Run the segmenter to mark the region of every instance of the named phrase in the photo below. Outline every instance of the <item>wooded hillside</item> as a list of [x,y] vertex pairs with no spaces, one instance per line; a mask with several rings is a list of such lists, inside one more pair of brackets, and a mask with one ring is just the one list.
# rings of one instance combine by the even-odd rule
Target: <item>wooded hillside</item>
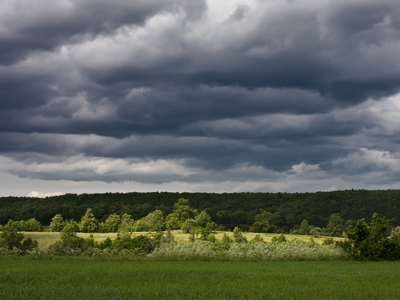
[[400,225],[400,190],[347,190],[342,191],[307,193],[225,193],[221,194],[211,193],[170,193],[166,192],[85,194],[69,194],[46,198],[0,197],[0,224],[5,224],[9,219],[18,220],[26,220],[30,218],[35,218],[43,224],[49,224],[51,220],[56,214],[60,214],[66,219],[73,219],[77,221],[85,214],[87,208],[92,208],[93,212],[98,220],[103,221],[111,214],[116,213],[120,215],[127,213],[138,219],[157,209],[164,211],[166,215],[172,212],[174,203],[180,198],[185,198],[189,200],[191,206],[199,211],[206,210],[215,223],[225,225],[228,230],[240,225],[244,230],[255,222],[255,215],[265,211],[272,213],[270,220],[272,224],[287,231],[298,225],[305,219],[311,224],[322,228],[326,226],[331,215],[338,212],[344,220],[356,220],[364,218],[369,222],[372,214],[376,212],[387,217],[393,226]]

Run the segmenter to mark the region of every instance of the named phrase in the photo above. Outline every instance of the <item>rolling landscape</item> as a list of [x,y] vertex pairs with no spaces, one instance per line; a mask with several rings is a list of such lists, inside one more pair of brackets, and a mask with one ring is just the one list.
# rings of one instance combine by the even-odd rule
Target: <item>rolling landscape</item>
[[400,282],[400,0],[0,0],[0,299],[347,299],[399,299]]
[[[10,299],[23,299],[27,295],[43,299],[70,299],[82,297],[92,299],[133,299],[174,299],[178,298],[203,299],[259,299],[263,298],[284,299],[290,298],[307,299],[333,298],[338,299],[395,299],[399,287],[400,233],[400,226],[374,212],[368,220],[342,219],[337,211],[343,212],[343,207],[354,218],[358,212],[374,209],[372,199],[378,196],[388,202],[383,207],[396,208],[399,191],[361,191],[334,192],[269,194],[206,194],[146,193],[65,195],[38,199],[22,197],[1,197],[2,216],[13,211],[15,219],[0,225],[0,283],[0,296]],[[307,215],[312,220],[321,220],[325,214],[330,216],[326,225],[321,228],[309,223],[305,218],[287,230],[289,222],[294,215],[299,220],[306,215],[298,205],[309,206],[316,199],[323,199],[333,206],[323,205],[324,211],[314,210]],[[42,210],[37,201],[57,212],[45,227],[37,220]],[[85,213],[79,218],[64,219],[60,212],[66,212],[65,207],[56,205],[65,203],[65,197],[69,197],[68,213],[75,215],[83,209]],[[204,207],[192,207],[188,199],[180,198],[170,206],[170,199],[188,195]],[[282,214],[279,208],[286,208],[287,218],[274,218],[275,213]],[[89,205],[106,214],[97,218]],[[223,211],[228,223],[218,224]],[[277,204],[271,208],[277,211],[271,214],[270,202]],[[244,210],[239,199],[248,204]],[[26,215],[26,219],[18,220],[18,215]],[[118,213],[110,213],[108,209],[115,209]],[[134,218],[126,212],[137,213]],[[243,214],[248,218],[234,218]],[[222,202],[224,210],[220,210]]]

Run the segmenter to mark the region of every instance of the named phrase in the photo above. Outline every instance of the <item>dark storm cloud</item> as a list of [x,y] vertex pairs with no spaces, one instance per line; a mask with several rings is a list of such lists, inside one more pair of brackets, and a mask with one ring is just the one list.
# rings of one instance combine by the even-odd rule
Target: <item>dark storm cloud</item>
[[[0,153],[28,165],[78,156],[128,160],[135,158],[145,162],[161,160],[180,160],[179,165],[204,171],[191,176],[127,174],[105,175],[88,169],[84,172],[70,170],[58,179],[119,181],[132,180],[144,182],[193,181],[244,178],[223,170],[232,170],[242,164],[251,169],[258,166],[277,172],[291,172],[293,166],[303,163],[336,175],[342,172],[351,176],[357,173],[386,172],[394,179],[398,171],[376,164],[374,156],[359,149],[364,148],[394,155],[399,139],[395,120],[381,121],[378,106],[400,90],[400,4],[396,1],[266,1],[247,1],[222,9],[217,2],[193,1],[89,1],[34,1],[7,1],[0,17]],[[52,178],[53,171],[27,169],[12,172],[22,177]],[[350,161],[358,163],[351,171],[345,167]],[[244,172],[249,179],[258,177]]]
[[[7,27],[6,32],[0,35],[0,42],[2,46],[0,50],[0,63],[8,65],[24,58],[34,51],[51,51],[61,45],[78,43],[88,39],[92,39],[99,35],[111,35],[119,28],[125,25],[135,25],[142,26],[148,18],[165,11],[172,11],[176,8],[180,1],[168,0],[137,0],[133,1],[123,0],[108,1],[100,0],[90,0],[80,1],[76,0],[62,1],[42,1],[16,0],[3,5],[4,12],[0,24]],[[188,10],[188,15],[195,15],[201,13],[204,8],[204,2],[195,0],[192,5],[184,5]]]

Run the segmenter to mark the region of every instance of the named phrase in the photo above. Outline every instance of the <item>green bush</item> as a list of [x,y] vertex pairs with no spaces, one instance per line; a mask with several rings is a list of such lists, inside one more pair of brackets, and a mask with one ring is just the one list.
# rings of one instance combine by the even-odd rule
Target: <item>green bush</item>
[[389,237],[390,227],[385,217],[381,217],[378,213],[374,213],[369,226],[364,219],[358,220],[354,228],[353,228],[347,232],[348,239],[336,244],[343,249],[351,258],[358,260],[400,260],[400,245],[395,237]]
[[272,240],[273,243],[280,243],[287,242],[287,240],[283,233],[281,233],[278,237],[276,236],[273,237]]
[[341,260],[346,259],[345,253],[341,250],[326,246],[319,246],[311,242],[304,242],[297,240],[285,243],[266,243],[262,242],[250,243],[232,243],[229,248],[224,247],[223,243],[200,242],[185,244],[163,244],[152,252],[151,257],[159,259],[186,260]]
[[16,250],[18,254],[25,254],[38,248],[38,242],[30,237],[24,241],[24,234],[19,232],[12,220],[9,220],[7,225],[3,226],[2,231],[0,235],[0,248],[4,248],[11,251]]

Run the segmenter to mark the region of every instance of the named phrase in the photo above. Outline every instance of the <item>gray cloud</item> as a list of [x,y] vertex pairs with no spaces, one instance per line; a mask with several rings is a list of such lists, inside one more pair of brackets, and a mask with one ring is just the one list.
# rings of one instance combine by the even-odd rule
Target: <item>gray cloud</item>
[[[156,0],[139,0],[135,1],[117,0],[112,2],[95,0],[79,1],[75,0],[50,2],[41,0],[33,2],[26,0],[19,0],[4,3],[1,26],[7,27],[5,33],[0,36],[0,41],[2,45],[0,53],[0,63],[8,65],[24,58],[35,51],[51,51],[62,45],[80,43],[86,40],[94,39],[100,35],[111,35],[118,29],[126,25],[132,25],[143,26],[147,19],[157,14],[175,10],[180,3],[173,0],[160,1]],[[199,0],[190,5],[183,5],[187,10],[187,14],[191,16],[199,15],[205,9],[203,1]]]
[[[296,180],[303,180],[312,186],[316,178],[334,182],[340,177],[356,183],[374,181],[372,174],[380,174],[379,184],[396,181],[400,171],[390,165],[397,164],[400,126],[400,108],[397,104],[400,85],[400,4],[396,1],[338,1],[325,3],[311,0],[281,2],[259,1],[230,1],[223,6],[216,1],[121,1],[104,1],[36,1],[34,6],[28,1],[6,1],[0,18],[0,154],[8,159],[6,172],[23,178],[116,182],[131,181],[156,184],[171,182],[237,181],[290,180],[296,174]],[[144,165],[167,161],[183,172],[191,170],[187,175],[171,172],[158,173],[154,168],[149,173],[125,171],[100,172],[93,166],[81,169],[72,161],[75,156],[102,166],[101,158],[114,162],[138,160]],[[391,164],[377,163],[376,157],[390,157]]]

